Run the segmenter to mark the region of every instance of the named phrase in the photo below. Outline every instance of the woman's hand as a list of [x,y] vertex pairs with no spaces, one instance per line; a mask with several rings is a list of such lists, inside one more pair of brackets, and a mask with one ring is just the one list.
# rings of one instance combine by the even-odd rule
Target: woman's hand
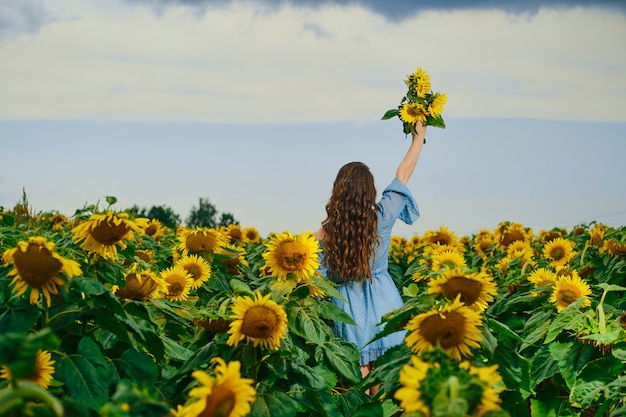
[[412,130],[413,141],[414,140],[421,138],[422,141],[424,141],[426,133],[427,128],[426,127],[422,122],[419,121],[415,123],[414,130]]

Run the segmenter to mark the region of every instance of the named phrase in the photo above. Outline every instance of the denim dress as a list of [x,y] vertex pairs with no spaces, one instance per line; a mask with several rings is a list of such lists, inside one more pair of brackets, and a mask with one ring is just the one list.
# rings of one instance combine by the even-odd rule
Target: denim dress
[[[402,306],[403,302],[400,294],[393,280],[388,271],[388,258],[392,229],[397,218],[410,226],[419,216],[418,206],[406,185],[396,178],[390,184],[383,192],[381,199],[377,204],[379,242],[370,262],[372,275],[371,283],[367,278],[363,283],[352,281],[341,284],[337,288],[346,301],[333,297],[332,302],[351,316],[357,325],[351,325],[341,322],[335,322],[334,332],[337,337],[356,344],[361,352],[360,365],[365,365],[375,360],[387,350],[392,347],[403,343],[405,331],[396,332],[368,344],[382,328],[381,319],[383,315]],[[319,273],[328,278],[328,272],[324,263],[324,254],[322,250]]]

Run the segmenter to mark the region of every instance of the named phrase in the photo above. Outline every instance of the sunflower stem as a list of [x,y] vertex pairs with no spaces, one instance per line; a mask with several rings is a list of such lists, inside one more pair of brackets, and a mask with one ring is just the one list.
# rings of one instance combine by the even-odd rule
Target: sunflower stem
[[58,313],[48,319],[48,324],[51,323],[59,317],[66,314],[75,313],[80,313],[81,311],[82,310],[75,309],[73,310],[65,310]]
[[586,251],[589,246],[589,242],[588,240],[585,244],[585,245],[581,254],[580,263],[580,267],[584,266],[583,265],[586,252]]
[[43,300],[41,309],[42,315],[42,329],[44,329],[48,326],[50,321],[49,318],[49,308],[46,302],[44,301]]
[[459,379],[455,376],[454,375],[449,377],[448,382],[449,389],[450,395],[449,399],[451,403],[458,397],[459,391]]
[[605,313],[603,307],[603,303],[606,295],[608,291],[605,289],[598,305],[596,308],[596,310],[598,314],[598,331],[601,335],[602,334],[606,333],[606,320]]

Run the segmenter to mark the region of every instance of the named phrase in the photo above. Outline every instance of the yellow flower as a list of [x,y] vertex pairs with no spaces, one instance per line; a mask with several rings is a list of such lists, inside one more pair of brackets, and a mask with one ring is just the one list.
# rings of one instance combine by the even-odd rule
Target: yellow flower
[[472,356],[471,348],[480,346],[481,337],[479,328],[482,324],[482,318],[481,314],[472,310],[461,302],[460,295],[450,304],[437,307],[431,311],[417,315],[410,320],[405,329],[409,332],[405,338],[406,345],[418,354],[438,346],[459,362],[462,356]]
[[432,101],[429,105],[428,110],[429,114],[435,118],[440,116],[444,109],[444,105],[446,104],[447,100],[447,96],[444,92],[443,94],[438,94],[433,97]]
[[557,238],[544,245],[543,252],[543,256],[551,261],[551,265],[555,267],[566,265],[575,254],[575,244],[573,241],[563,238]]
[[140,235],[144,234],[149,220],[145,218],[139,218],[132,220],[128,218],[128,213],[117,213],[109,212],[105,214],[94,214],[86,221],[76,226],[72,230],[74,243],[82,242],[81,247],[88,251],[96,253],[106,259],[117,260],[117,245],[122,249],[126,248],[125,240],[134,238],[135,233]]
[[[551,270],[547,268],[538,268],[530,273],[527,279],[530,283],[534,284],[534,288],[538,288],[544,286],[550,285],[555,283],[556,279],[556,274]],[[539,293],[534,291],[531,293],[535,296],[542,295]]]
[[506,249],[510,244],[518,240],[527,241],[532,241],[532,228],[525,228],[522,224],[513,222],[501,222],[494,232],[495,240],[501,247]]
[[407,413],[420,412],[427,416],[430,416],[430,409],[423,401],[421,397],[422,393],[421,386],[421,382],[426,379],[430,364],[421,360],[413,354],[410,359],[411,363],[403,366],[399,374],[399,381],[402,386],[394,394],[394,398],[400,401],[400,407]]
[[436,249],[433,250],[431,257],[431,270],[436,272],[442,269],[454,269],[466,266],[466,263],[464,255],[458,248],[445,245],[446,246],[441,246],[437,245]]
[[161,272],[161,279],[167,283],[167,293],[164,297],[172,301],[183,301],[188,298],[191,287],[193,284],[193,278],[185,269],[176,265]]
[[39,300],[39,294],[42,293],[49,307],[51,301],[50,294],[58,294],[57,286],[61,286],[65,283],[58,274],[65,273],[69,278],[83,274],[77,261],[65,259],[55,252],[55,244],[42,237],[30,237],[28,241],[20,241],[17,247],[5,250],[2,257],[3,262],[6,267],[13,263],[13,267],[7,275],[14,277],[10,284],[13,288],[13,292],[19,297],[30,289],[29,299],[31,304],[37,304]]
[[459,295],[460,301],[470,308],[475,311],[483,311],[487,309],[488,303],[494,300],[494,297],[497,293],[497,288],[491,276],[484,272],[476,272],[470,273],[461,268],[454,269],[445,271],[437,277],[432,279],[428,282],[428,294],[441,294],[450,301],[455,300]]
[[162,225],[160,221],[156,219],[150,219],[145,229],[145,234],[151,237],[156,241],[160,240],[166,233],[168,228]]
[[190,252],[199,253],[218,253],[221,247],[228,243],[228,237],[221,231],[215,228],[197,227],[193,229],[184,227],[178,231],[177,236],[179,243],[176,248],[180,250],[184,256]]
[[581,297],[585,299],[581,305],[581,307],[585,307],[590,306],[591,302],[587,296],[591,294],[591,290],[588,284],[583,280],[579,276],[574,270],[571,274],[561,276],[556,279],[550,300],[556,306],[558,313],[566,307],[577,300]]
[[245,244],[246,243],[260,243],[261,241],[261,237],[259,232],[256,228],[252,227],[247,227],[242,230]]
[[190,254],[184,256],[175,263],[175,266],[180,266],[190,274],[193,281],[190,287],[192,289],[196,289],[198,288],[211,277],[211,265],[203,258],[195,254]]
[[226,272],[230,275],[240,275],[240,267],[248,266],[248,262],[245,258],[246,254],[247,254],[245,248],[241,246],[233,244],[226,244],[221,248],[220,255],[218,262],[226,266]]
[[[51,359],[51,353],[45,350],[39,349],[36,355],[35,360],[34,372],[32,375],[25,379],[34,383],[44,389],[48,388],[55,372],[54,363],[56,362]],[[7,365],[2,365],[0,368],[0,378],[11,380],[12,378],[11,371]]]
[[211,360],[216,364],[214,377],[201,370],[194,371],[192,375],[201,385],[189,391],[189,397],[197,399],[184,407],[179,407],[174,414],[178,417],[242,417],[249,414],[256,395],[256,391],[253,386],[255,382],[251,379],[241,377],[239,361],[232,361],[227,364],[223,359],[217,357]]
[[422,244],[428,244],[445,245],[447,246],[461,248],[457,235],[447,227],[442,225],[436,230],[429,230],[424,233],[421,240]]
[[167,294],[167,283],[161,278],[157,276],[155,272],[149,269],[145,270],[139,270],[137,263],[134,263],[125,274],[126,285],[122,288],[115,286],[111,289],[113,293],[120,298],[124,299],[139,300],[144,298],[153,297],[159,298],[163,294]]
[[399,111],[399,116],[402,121],[406,123],[413,124],[420,122],[425,122],[427,114],[426,110],[423,105],[419,103],[408,102],[403,104]]
[[265,261],[263,268],[267,268],[270,274],[275,276],[278,279],[285,280],[291,275],[295,276],[298,282],[307,282],[313,275],[319,266],[319,262],[317,254],[321,251],[318,242],[310,232],[305,232],[295,236],[289,232],[283,232],[285,233],[273,235],[269,240],[265,251],[262,256]]
[[287,324],[287,316],[283,307],[270,299],[271,295],[262,296],[260,292],[255,292],[252,298],[246,296],[237,298],[234,304],[231,308],[232,313],[230,317],[232,320],[228,333],[231,335],[226,343],[231,346],[237,346],[240,341],[244,339],[248,342],[252,342],[255,347],[259,345],[265,349],[276,350],[280,348],[281,340],[286,336]]
[[498,394],[504,390],[501,376],[497,373],[498,365],[475,367],[468,362],[465,361],[459,364],[459,367],[468,371],[470,375],[475,376],[481,381],[483,386],[481,398],[481,402],[477,407],[476,416],[480,417],[487,413],[501,410],[501,400]]

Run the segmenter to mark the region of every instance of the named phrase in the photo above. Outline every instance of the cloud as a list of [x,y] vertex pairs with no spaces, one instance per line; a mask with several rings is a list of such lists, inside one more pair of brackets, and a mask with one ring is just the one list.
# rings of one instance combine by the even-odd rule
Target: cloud
[[[395,0],[391,1],[387,0],[250,0],[249,3],[264,7],[268,10],[274,10],[287,5],[295,7],[318,8],[330,5],[345,6],[360,6],[379,14],[393,21],[403,21],[421,12],[432,11],[487,10],[499,10],[514,14],[527,13],[536,14],[541,8],[560,9],[566,9],[578,7],[591,7],[591,3],[587,0],[460,0]],[[220,8],[232,4],[234,0],[140,0],[141,2],[155,6],[160,11],[169,6],[178,5],[184,5],[202,8]],[[595,0],[592,6],[596,8],[604,8],[626,12],[626,4],[621,0]],[[127,0],[136,2],[138,0]]]
[[620,41],[626,38],[626,16],[596,9],[540,10],[535,16],[512,15],[496,10],[429,11],[396,23],[359,6],[303,8],[287,6],[267,14],[239,2],[223,2],[224,6],[201,14],[186,7],[170,7],[158,17],[144,6],[114,0],[79,4],[69,1],[56,3],[57,9],[75,18],[56,22],[29,41],[0,41],[0,78],[12,81],[0,84],[0,119],[64,119],[137,121],[262,122],[369,121],[379,119],[386,109],[397,105],[405,89],[402,79],[420,65],[430,72],[434,89],[449,93],[446,114],[452,117],[516,117],[579,120],[623,121],[626,102],[626,55]]
[[12,38],[24,34],[30,35],[38,33],[41,28],[52,21],[52,19],[42,0],[0,0],[0,39]]

